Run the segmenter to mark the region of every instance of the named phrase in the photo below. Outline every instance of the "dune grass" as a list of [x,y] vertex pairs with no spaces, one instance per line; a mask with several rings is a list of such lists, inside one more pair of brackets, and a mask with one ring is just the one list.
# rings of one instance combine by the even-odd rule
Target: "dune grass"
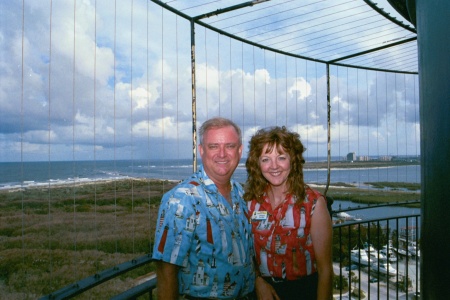
[[[130,180],[110,182],[100,182],[93,184],[43,188],[31,188],[21,191],[9,192],[4,190],[0,194],[0,293],[2,299],[36,299],[77,281],[124,262],[151,252],[150,245],[153,235],[155,217],[162,194],[173,186],[174,182],[149,180]],[[80,298],[106,299],[131,287],[136,283],[136,278],[152,271],[153,265],[147,265],[112,280],[84,294]]]
[[[30,188],[20,191],[0,191],[0,299],[35,299],[114,266],[151,252],[151,244],[154,232],[157,210],[162,195],[177,183],[167,181],[135,179],[107,182],[98,182],[91,184]],[[400,184],[387,190],[375,188],[369,190],[361,189],[345,184],[337,184],[330,187],[327,193],[335,199],[366,203],[376,203],[420,199],[420,191],[403,190],[407,186]],[[79,299],[107,299],[134,286],[139,278],[153,271],[153,265],[149,264],[111,280],[77,297]]]

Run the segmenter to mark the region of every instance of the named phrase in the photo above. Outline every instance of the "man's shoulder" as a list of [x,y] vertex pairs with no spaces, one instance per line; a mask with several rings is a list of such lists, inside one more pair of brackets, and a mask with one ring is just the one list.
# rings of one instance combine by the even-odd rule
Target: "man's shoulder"
[[163,195],[166,196],[170,196],[176,194],[183,194],[195,189],[196,190],[203,188],[201,182],[198,177],[192,176],[188,178],[183,180],[174,186],[168,191]]

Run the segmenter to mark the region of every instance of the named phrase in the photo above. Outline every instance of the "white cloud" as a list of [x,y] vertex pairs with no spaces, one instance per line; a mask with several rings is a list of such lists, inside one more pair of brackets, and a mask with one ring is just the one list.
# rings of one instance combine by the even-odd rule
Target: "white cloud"
[[[108,0],[94,1],[76,1],[76,8],[64,1],[42,4],[38,1],[24,1],[25,20],[23,33],[21,20],[22,6],[13,1],[2,1],[0,5],[5,17],[0,28],[0,147],[16,154],[2,154],[0,160],[18,160],[21,151],[26,152],[26,159],[48,159],[48,153],[61,159],[71,159],[74,153],[85,153],[84,157],[92,157],[92,151],[97,151],[97,157],[111,157],[111,150],[115,147],[126,159],[131,151],[148,156],[143,145],[174,141],[185,152],[191,151],[192,106],[190,40],[188,22],[166,11],[156,10],[146,1],[117,1],[117,12]],[[327,99],[324,67],[316,63],[294,65],[279,58],[275,66],[274,55],[259,49],[240,45],[214,33],[204,35],[203,30],[197,30],[196,83],[197,88],[196,101],[198,122],[219,114],[233,119],[244,128],[244,141],[248,140],[259,127],[287,124],[300,133],[302,140],[307,139],[311,152],[323,154],[323,147],[327,139]],[[408,133],[407,144],[417,139],[418,103],[412,77],[394,79],[391,75],[375,78],[373,73],[364,74],[369,80],[361,85],[353,69],[338,73],[332,71],[331,81],[332,133],[339,132],[342,144],[363,140],[377,138],[380,144],[387,140],[389,151],[395,143],[403,141],[403,136],[385,127],[385,123],[396,124]]]

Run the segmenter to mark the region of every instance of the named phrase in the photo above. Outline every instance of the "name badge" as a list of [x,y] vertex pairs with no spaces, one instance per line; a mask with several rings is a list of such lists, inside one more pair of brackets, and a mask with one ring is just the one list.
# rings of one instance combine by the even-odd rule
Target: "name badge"
[[268,212],[266,211],[254,211],[252,215],[252,220],[266,220],[268,216]]

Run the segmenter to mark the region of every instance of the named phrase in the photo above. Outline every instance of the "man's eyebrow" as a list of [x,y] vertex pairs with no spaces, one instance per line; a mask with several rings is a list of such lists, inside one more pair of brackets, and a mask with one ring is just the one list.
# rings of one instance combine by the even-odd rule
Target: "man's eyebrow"
[[215,146],[219,145],[232,146],[239,145],[239,143],[238,142],[222,143],[216,143],[212,142],[214,143],[208,143],[205,145],[210,146]]

